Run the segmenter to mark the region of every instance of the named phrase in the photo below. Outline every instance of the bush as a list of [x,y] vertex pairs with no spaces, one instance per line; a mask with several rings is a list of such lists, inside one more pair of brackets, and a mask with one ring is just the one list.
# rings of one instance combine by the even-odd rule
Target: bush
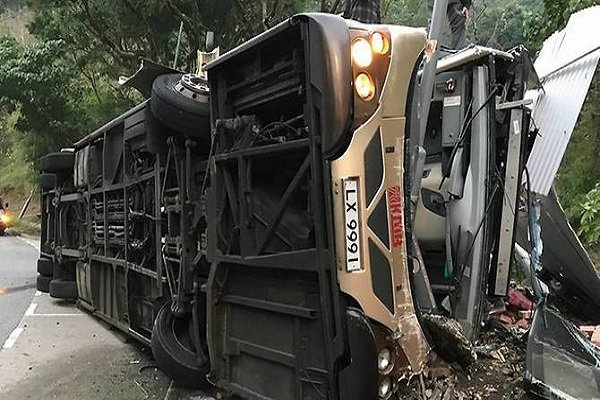
[[600,244],[600,182],[596,187],[586,194],[585,201],[581,206],[581,212],[579,234],[580,236],[587,244],[592,246]]

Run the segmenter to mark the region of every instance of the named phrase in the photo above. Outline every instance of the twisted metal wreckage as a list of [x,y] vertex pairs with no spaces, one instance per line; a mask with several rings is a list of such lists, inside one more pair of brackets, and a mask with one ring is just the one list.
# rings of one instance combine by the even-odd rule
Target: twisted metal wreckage
[[[529,268],[538,306],[529,335],[526,380],[530,391],[546,398],[598,397],[598,350],[547,304],[545,291],[551,291],[569,301],[592,305],[584,317],[596,320],[600,304],[598,276],[550,189],[599,58],[598,37],[585,30],[598,29],[600,6],[575,14],[567,27],[547,41],[534,67],[522,46],[507,52],[476,46],[456,52],[435,51],[444,16],[445,2],[437,1],[429,41],[424,29],[387,25],[368,25],[326,14],[299,14],[209,63],[197,76],[146,62],[138,73],[122,83],[138,89],[149,99],[74,144],[74,148],[45,156],[41,163],[43,219],[38,287],[56,297],[77,299],[78,305],[151,346],[160,368],[180,384],[203,388],[214,386],[223,393],[247,399],[389,399],[400,381],[422,373],[442,329],[425,321],[458,321],[466,339],[476,340],[491,303],[507,295],[514,251],[535,253]],[[529,209],[529,220],[519,224],[519,209]],[[522,186],[526,164],[531,178]]]

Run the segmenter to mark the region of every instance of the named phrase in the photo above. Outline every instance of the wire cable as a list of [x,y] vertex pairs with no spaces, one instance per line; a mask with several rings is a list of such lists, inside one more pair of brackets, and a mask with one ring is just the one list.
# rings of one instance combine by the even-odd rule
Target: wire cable
[[464,125],[458,138],[453,148],[449,158],[448,165],[452,165],[453,162],[459,147],[463,145],[466,137],[466,133],[468,128],[479,114],[488,104],[492,100],[496,94],[498,90],[498,86],[496,86],[490,93],[486,99],[482,104]]

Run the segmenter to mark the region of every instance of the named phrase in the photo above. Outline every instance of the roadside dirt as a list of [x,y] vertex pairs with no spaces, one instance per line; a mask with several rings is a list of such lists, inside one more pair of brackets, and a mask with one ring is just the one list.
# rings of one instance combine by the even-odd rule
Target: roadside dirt
[[[9,203],[9,208],[14,214],[18,215],[30,193],[31,188],[29,188],[18,191],[8,191],[0,194],[0,195],[5,203]],[[27,209],[26,216],[34,217],[40,214],[41,210],[39,197],[39,193],[36,191],[33,195],[30,203]]]
[[24,399],[37,400],[55,399],[60,400],[112,400],[116,399],[145,400],[164,400],[170,381],[161,371],[157,369],[151,355],[150,349],[132,341],[121,353],[108,352],[102,347],[95,347],[79,353],[67,359],[57,360],[50,365],[42,365],[31,367],[41,371],[26,383],[15,387],[2,394],[2,400],[20,400]]
[[523,386],[523,372],[525,368],[525,355],[526,343],[514,337],[509,333],[488,327],[482,333],[481,339],[476,345],[477,359],[471,366],[466,369],[457,364],[449,364],[441,359],[434,360],[431,367],[425,372],[425,376],[413,378],[407,386],[401,388],[397,399],[408,400],[478,400],[482,399],[497,400],[519,400],[528,399]]

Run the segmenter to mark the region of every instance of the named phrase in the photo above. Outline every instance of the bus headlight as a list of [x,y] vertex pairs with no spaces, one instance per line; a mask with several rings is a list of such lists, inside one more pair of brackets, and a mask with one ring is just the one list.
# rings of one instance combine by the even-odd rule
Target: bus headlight
[[385,35],[379,32],[374,32],[371,36],[371,45],[372,49],[375,53],[382,54],[386,54],[389,50],[389,42]]
[[380,399],[384,399],[387,400],[391,394],[393,389],[393,386],[391,381],[389,378],[385,378],[379,385],[378,391],[378,395]]
[[375,84],[372,78],[365,72],[360,72],[357,76],[355,80],[355,88],[356,92],[361,99],[365,101],[370,101],[374,97],[376,89]]
[[367,39],[360,37],[353,42],[351,52],[353,61],[358,67],[362,68],[366,68],[370,66],[373,60],[373,54],[371,45]]
[[393,365],[393,360],[392,353],[389,348],[384,348],[379,352],[378,359],[378,368],[380,373],[388,373]]

